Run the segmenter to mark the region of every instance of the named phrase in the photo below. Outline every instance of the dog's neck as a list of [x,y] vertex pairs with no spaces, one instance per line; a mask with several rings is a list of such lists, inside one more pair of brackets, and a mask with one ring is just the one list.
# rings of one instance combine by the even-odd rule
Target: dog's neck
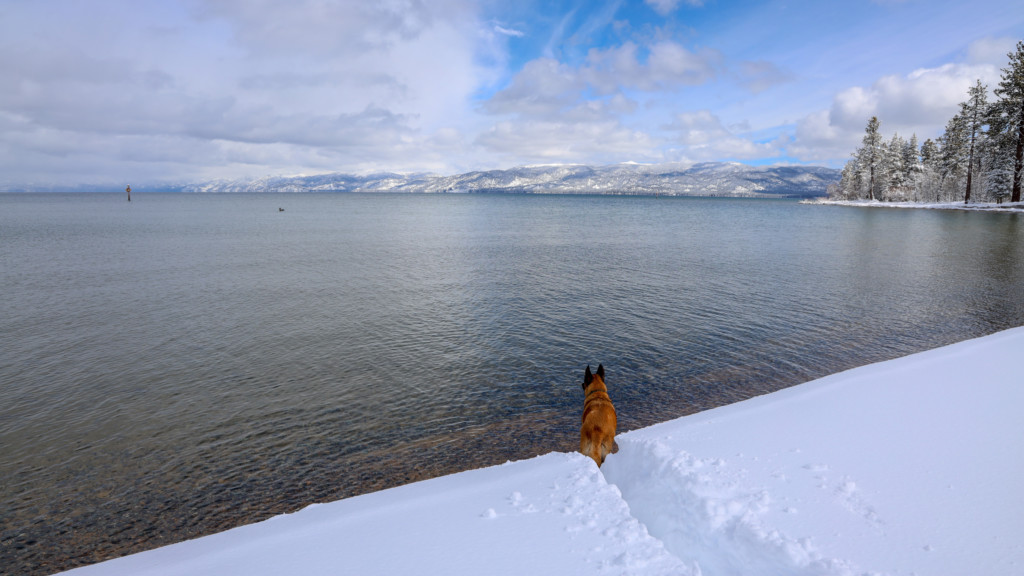
[[598,387],[598,381],[596,380],[589,385],[588,384],[585,395],[585,398],[596,392],[603,392],[607,393],[607,387],[601,381]]

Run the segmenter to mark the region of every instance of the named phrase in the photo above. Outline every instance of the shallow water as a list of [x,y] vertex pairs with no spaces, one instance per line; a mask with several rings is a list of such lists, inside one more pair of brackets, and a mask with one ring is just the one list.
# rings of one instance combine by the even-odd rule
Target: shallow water
[[807,206],[788,201],[673,198],[459,195],[211,195],[137,194],[129,205],[119,194],[0,195],[0,539],[0,572],[43,574],[224,529],[325,501],[469,468],[575,447],[577,441],[583,367],[603,362],[622,431],[721,405],[849,368],[1024,324],[1024,222],[1021,215]]

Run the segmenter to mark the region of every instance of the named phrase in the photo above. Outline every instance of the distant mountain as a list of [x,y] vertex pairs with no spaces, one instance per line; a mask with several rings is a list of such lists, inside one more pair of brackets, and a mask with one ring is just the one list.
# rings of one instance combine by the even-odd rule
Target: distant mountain
[[184,186],[181,191],[197,193],[262,192],[378,192],[401,193],[484,193],[664,195],[746,197],[809,197],[824,196],[828,185],[839,180],[840,170],[810,166],[751,166],[735,163],[703,163],[690,166],[675,164],[646,165],[622,164],[605,166],[565,165],[524,166],[503,170],[478,171],[449,176],[422,174],[407,175],[387,173],[359,176],[338,173],[313,176],[265,177],[253,180],[222,180]]

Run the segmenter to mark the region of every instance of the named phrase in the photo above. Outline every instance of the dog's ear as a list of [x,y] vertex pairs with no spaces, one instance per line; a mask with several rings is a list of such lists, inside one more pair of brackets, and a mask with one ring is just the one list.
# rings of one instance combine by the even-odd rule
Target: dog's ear
[[589,365],[587,365],[585,372],[583,384],[582,385],[584,389],[592,382],[593,378]]
[[599,364],[599,366],[596,372],[598,376],[600,376],[603,381],[605,377],[604,369],[603,368],[603,364]]

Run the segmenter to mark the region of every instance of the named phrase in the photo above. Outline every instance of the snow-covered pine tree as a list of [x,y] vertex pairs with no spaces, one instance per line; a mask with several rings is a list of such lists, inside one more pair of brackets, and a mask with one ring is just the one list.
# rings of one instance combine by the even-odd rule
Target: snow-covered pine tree
[[990,132],[989,146],[987,146],[983,160],[986,173],[986,194],[998,204],[1012,197],[1013,157],[1012,153],[1007,153],[1010,149],[1002,143],[998,135]]
[[1009,65],[1003,69],[1000,84],[994,91],[996,102],[988,103],[987,87],[979,80],[969,89],[967,100],[961,104],[959,112],[948,121],[944,133],[936,140],[926,139],[918,152],[916,135],[904,142],[897,134],[887,143],[879,133],[880,122],[875,116],[868,122],[862,142],[844,168],[839,186],[833,188],[831,194],[849,199],[866,197],[872,200],[905,198],[917,201],[952,201],[961,198],[968,203],[974,198],[1021,201],[1024,184],[1024,41],[1018,41],[1015,51],[1008,53]]
[[890,141],[884,146],[884,150],[881,174],[881,194],[884,199],[891,201],[900,201],[905,200],[907,195],[905,188],[907,183],[904,162],[904,149],[907,142],[895,132]]
[[979,159],[983,156],[977,152],[984,146],[983,142],[987,128],[988,109],[987,94],[987,88],[979,79],[974,86],[969,89],[967,101],[961,103],[961,115],[964,121],[964,134],[967,148],[966,167],[966,184],[964,198],[965,205],[970,202],[975,174],[979,172]]
[[1009,63],[1008,67],[1003,69],[1000,84],[994,91],[997,98],[990,118],[992,129],[996,136],[1001,158],[995,165],[1005,168],[1009,173],[1008,187],[1011,195],[1011,202],[1021,202],[1022,177],[1024,179],[1024,41],[1019,41],[1014,52],[1008,53]]
[[941,155],[938,145],[931,139],[926,139],[921,148],[921,172],[915,183],[915,201],[939,201],[941,197],[941,170],[940,163]]
[[963,188],[961,184],[966,173],[968,142],[966,122],[962,114],[958,113],[948,121],[944,133],[940,136],[939,157],[938,163],[940,175],[940,188],[939,193],[942,200],[951,200],[957,197]]
[[907,185],[912,187],[922,172],[922,167],[919,152],[918,140],[916,134],[912,134],[910,140],[905,143],[902,152],[902,157],[904,173],[903,177]]
[[830,186],[828,189],[828,198],[835,200],[849,200],[859,198],[860,182],[860,171],[856,160],[857,153],[855,152],[852,157],[843,167],[840,180],[837,186]]
[[841,181],[837,182],[833,181],[828,184],[826,188],[826,197],[830,200],[844,200],[845,198],[843,194]]
[[880,123],[877,117],[873,116],[869,121],[865,129],[865,134],[862,140],[863,145],[857,152],[857,163],[860,170],[860,177],[866,181],[868,199],[874,200],[878,189],[877,172],[882,161],[883,141],[879,131]]
[[934,167],[938,166],[939,152],[938,147],[934,141],[929,138],[921,145],[921,162],[923,168]]

